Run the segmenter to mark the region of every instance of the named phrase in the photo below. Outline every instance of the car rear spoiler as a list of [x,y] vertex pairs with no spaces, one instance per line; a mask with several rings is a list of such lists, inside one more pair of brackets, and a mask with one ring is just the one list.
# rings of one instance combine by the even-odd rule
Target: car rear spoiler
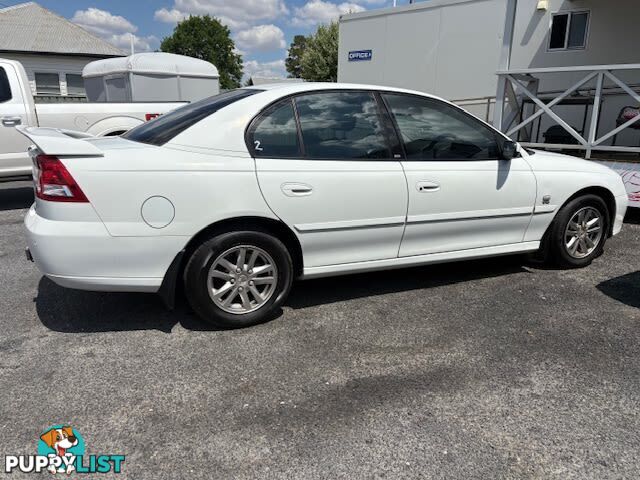
[[48,155],[71,156],[104,156],[103,152],[91,143],[84,140],[94,137],[93,135],[77,131],[53,128],[16,126],[15,128],[35,144],[41,152]]

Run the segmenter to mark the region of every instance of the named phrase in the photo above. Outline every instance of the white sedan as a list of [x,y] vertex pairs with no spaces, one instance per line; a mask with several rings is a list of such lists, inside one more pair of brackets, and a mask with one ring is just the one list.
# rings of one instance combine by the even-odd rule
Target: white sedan
[[525,150],[488,125],[446,101],[414,91],[365,85],[305,83],[238,89],[181,108],[117,138],[82,138],[52,129],[21,128],[35,145],[31,150],[37,199],[25,219],[28,236],[28,253],[46,276],[64,287],[92,290],[159,292],[170,306],[180,281],[190,304],[203,319],[225,327],[246,326],[272,318],[287,297],[293,280],[525,252],[539,252],[561,267],[583,267],[601,254],[607,238],[620,232],[628,197],[618,174],[595,163],[557,154]]

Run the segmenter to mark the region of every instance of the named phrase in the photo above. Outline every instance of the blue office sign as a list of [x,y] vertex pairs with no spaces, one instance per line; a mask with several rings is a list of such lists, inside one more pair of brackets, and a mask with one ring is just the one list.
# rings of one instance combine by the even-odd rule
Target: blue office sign
[[356,61],[371,61],[372,59],[372,50],[360,50],[358,51],[350,51],[348,54],[348,60],[349,62]]

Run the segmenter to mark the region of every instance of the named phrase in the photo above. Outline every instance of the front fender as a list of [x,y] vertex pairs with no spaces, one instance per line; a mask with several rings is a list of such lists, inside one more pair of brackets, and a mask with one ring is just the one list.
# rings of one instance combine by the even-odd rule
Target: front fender
[[[581,192],[588,193],[594,193],[600,195],[610,208],[615,211],[610,212],[614,228],[619,222],[620,211],[623,216],[626,206],[626,193],[620,194],[620,188],[621,180],[619,176],[607,175],[599,176],[589,172],[554,171],[556,172],[535,172],[538,190],[534,213],[523,241],[536,241],[542,239],[549,226],[556,216],[561,207],[570,199]],[[625,199],[625,205],[619,204],[619,199]]]

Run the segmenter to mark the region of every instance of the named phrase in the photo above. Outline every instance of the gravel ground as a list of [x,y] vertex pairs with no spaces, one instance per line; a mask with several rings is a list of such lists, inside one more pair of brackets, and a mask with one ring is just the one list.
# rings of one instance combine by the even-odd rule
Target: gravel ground
[[23,215],[32,198],[28,183],[0,184],[0,429],[0,452],[4,455],[35,454],[39,432],[55,423],[71,424],[84,436],[88,454],[125,454],[124,471],[117,478],[146,479],[301,478],[425,478],[492,479],[501,478],[614,479],[640,477],[640,270],[640,214],[629,217],[622,234],[608,242],[606,253],[587,269],[567,271],[541,268],[518,256],[297,283],[280,317],[268,324],[237,331],[216,331],[203,324],[184,306],[168,313],[154,295],[89,293],[62,289],[40,275],[35,266],[24,259]]

